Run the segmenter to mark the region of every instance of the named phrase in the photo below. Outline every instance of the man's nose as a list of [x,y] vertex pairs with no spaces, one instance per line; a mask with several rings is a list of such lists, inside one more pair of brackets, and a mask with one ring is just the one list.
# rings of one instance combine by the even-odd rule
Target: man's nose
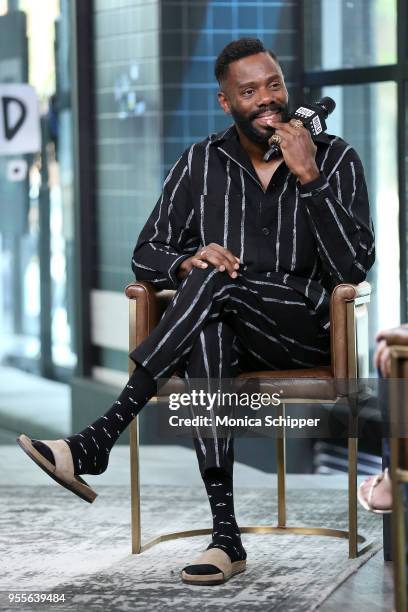
[[278,92],[275,92],[268,88],[263,88],[258,90],[257,103],[258,106],[267,106],[274,103],[278,100],[277,96]]

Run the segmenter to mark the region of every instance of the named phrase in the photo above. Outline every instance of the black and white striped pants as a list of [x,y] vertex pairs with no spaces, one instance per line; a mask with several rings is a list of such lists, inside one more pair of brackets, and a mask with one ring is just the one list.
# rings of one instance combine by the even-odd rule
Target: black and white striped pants
[[[129,355],[131,359],[145,368],[155,380],[167,378],[176,372],[190,379],[211,379],[232,378],[241,372],[271,369],[281,370],[312,367],[329,364],[329,332],[320,327],[310,303],[303,295],[282,283],[282,275],[272,275],[267,279],[251,272],[240,272],[236,279],[231,279],[227,272],[220,272],[210,265],[207,269],[193,269],[181,284],[158,324],[147,338]],[[222,467],[232,475],[233,463],[233,441],[232,437],[220,438],[215,430],[213,438],[201,437],[197,431],[194,441],[201,473],[211,467]]]

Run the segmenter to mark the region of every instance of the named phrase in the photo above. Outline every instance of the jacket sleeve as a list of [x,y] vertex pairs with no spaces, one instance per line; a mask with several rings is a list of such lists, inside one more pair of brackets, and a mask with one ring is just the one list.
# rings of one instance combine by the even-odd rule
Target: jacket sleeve
[[310,183],[299,185],[299,194],[305,204],[311,229],[315,237],[323,271],[331,276],[334,285],[343,282],[358,283],[364,280],[375,259],[374,230],[370,214],[367,190],[362,163],[353,147],[347,146],[325,172],[321,171],[319,177]]
[[164,182],[162,193],[140,234],[133,253],[131,266],[137,280],[149,281],[161,289],[169,288],[173,289],[178,287],[180,282],[176,275],[176,271],[181,262],[196,252],[199,246],[199,238],[195,234],[194,212],[191,193],[188,150],[186,150],[170,170]]

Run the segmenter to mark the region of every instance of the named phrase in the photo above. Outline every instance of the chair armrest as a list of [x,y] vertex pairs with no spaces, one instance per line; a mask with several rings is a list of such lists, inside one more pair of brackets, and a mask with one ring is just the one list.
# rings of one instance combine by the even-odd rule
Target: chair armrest
[[136,348],[151,332],[157,324],[172,298],[175,292],[174,290],[157,290],[151,283],[143,281],[129,284],[125,289],[125,295],[131,300],[130,305],[130,326],[133,330],[131,343],[130,349]]
[[[333,374],[336,378],[345,379],[350,376],[350,368],[354,349],[357,353],[354,358],[361,363],[360,370],[368,371],[368,319],[367,304],[370,300],[371,290],[370,284],[365,281],[357,285],[353,284],[339,284],[333,290],[330,303],[330,327],[331,365]],[[359,335],[360,341],[356,341]]]
[[408,342],[404,337],[404,343],[399,344],[392,344],[388,342],[387,344],[390,345],[391,365],[391,378],[403,378],[408,380]]

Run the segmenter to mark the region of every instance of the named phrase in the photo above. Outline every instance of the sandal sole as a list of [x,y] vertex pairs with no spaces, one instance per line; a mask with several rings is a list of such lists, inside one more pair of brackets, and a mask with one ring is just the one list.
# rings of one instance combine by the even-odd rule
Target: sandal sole
[[225,583],[229,580],[234,576],[245,571],[246,569],[246,560],[242,561],[237,561],[232,563],[232,572],[229,578],[225,579],[224,574],[221,572],[217,574],[198,575],[192,575],[188,574],[183,570],[181,573],[181,578],[183,583],[192,585],[201,586],[206,586],[219,585]]
[[[16,441],[29,458],[56,482],[88,503],[93,503],[97,495],[81,477],[77,476],[75,477],[78,482],[78,486],[73,485],[57,477],[48,466],[55,467],[38,452],[32,444],[31,439],[23,434],[24,437],[20,436]],[[25,439],[29,440],[29,444]],[[88,490],[84,490],[86,486]]]

